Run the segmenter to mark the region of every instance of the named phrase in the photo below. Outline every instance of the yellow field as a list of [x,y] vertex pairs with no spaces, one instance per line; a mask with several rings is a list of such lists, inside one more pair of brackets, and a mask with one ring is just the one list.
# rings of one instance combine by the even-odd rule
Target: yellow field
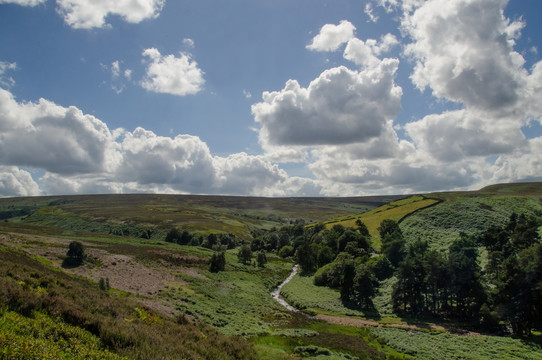
[[421,196],[412,196],[382,206],[357,216],[351,216],[340,218],[325,223],[328,229],[337,224],[347,227],[355,227],[355,222],[358,218],[366,225],[372,238],[373,246],[378,249],[380,248],[380,237],[377,230],[383,220],[388,219],[398,221],[417,210],[430,206],[438,202],[438,200],[432,199],[427,199]]

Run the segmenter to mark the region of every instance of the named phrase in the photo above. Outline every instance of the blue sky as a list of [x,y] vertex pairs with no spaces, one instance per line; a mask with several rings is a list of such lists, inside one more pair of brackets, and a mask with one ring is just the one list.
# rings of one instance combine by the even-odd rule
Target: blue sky
[[499,182],[542,180],[542,23],[542,3],[538,0],[336,0],[216,1],[131,0],[113,1],[69,0],[0,0],[0,196],[94,193],[148,192],[280,196],[337,196],[398,193],[477,188]]

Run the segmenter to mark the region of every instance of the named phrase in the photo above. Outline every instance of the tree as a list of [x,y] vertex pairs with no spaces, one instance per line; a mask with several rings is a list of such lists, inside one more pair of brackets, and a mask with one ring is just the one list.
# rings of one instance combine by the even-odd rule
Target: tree
[[362,235],[368,238],[370,237],[370,234],[368,229],[366,225],[358,218],[359,219],[356,219],[355,223],[357,231]]
[[311,272],[315,270],[316,262],[316,258],[317,254],[312,245],[309,241],[305,241],[297,248],[295,256],[296,261],[304,272]]
[[74,267],[78,266],[82,264],[85,257],[84,248],[80,242],[74,241],[69,244],[68,250],[66,254],[67,258],[63,262],[62,266],[67,267]]
[[378,281],[376,280],[375,276],[370,267],[366,264],[361,264],[356,267],[354,281],[354,289],[357,303],[361,308],[366,309],[374,307],[372,300],[377,293],[376,289],[378,285]]
[[257,259],[256,260],[259,267],[264,267],[267,262],[267,258],[265,252],[262,250],[263,251],[259,251],[257,255]]
[[451,244],[449,251],[448,263],[449,285],[451,300],[455,301],[455,310],[457,315],[467,318],[472,317],[479,314],[479,310],[487,298],[481,283],[481,269],[478,263],[478,252],[477,243],[475,238],[464,234],[460,234],[460,238],[456,240]]
[[240,262],[244,264],[250,263],[250,262],[252,258],[252,251],[250,245],[246,244],[239,249],[238,256],[239,262]]
[[405,254],[405,247],[406,242],[400,229],[398,223],[394,221],[389,219],[384,219],[381,223],[378,229],[381,239],[381,250],[383,254],[387,257],[394,267],[397,267],[403,258]]
[[211,272],[215,272],[224,271],[225,269],[226,262],[225,253],[224,251],[215,251],[212,256],[210,260],[210,265],[209,269]]
[[218,237],[216,234],[212,233],[210,233],[207,237],[206,241],[204,242],[202,246],[207,248],[212,249],[216,245],[218,245]]
[[425,309],[424,299],[425,289],[425,276],[426,276],[424,264],[428,246],[427,242],[417,240],[409,246],[407,254],[404,259],[400,264],[397,270],[397,282],[393,289],[392,299],[395,310],[399,310],[402,306],[403,311],[407,311],[412,313],[417,314]]
[[171,228],[166,235],[165,241],[168,242],[173,243],[177,243],[180,238],[181,238],[181,234],[179,230],[176,228]]

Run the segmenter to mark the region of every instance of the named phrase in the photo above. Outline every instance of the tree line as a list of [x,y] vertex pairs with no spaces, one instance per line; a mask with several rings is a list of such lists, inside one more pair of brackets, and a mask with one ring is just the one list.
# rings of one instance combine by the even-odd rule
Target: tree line
[[[533,330],[542,330],[542,246],[539,230],[541,223],[539,219],[513,213],[505,224],[500,227],[492,227],[477,235],[463,233],[445,250],[431,249],[427,241],[420,239],[407,244],[398,223],[392,220],[383,220],[378,229],[381,241],[380,251],[375,249],[367,227],[358,219],[352,229],[337,224],[330,228],[320,223],[309,226],[299,223],[268,230],[254,230],[251,243],[245,243],[231,234],[210,234],[204,237],[177,230],[167,234],[166,241],[202,246],[215,249],[211,264],[211,271],[222,271],[225,265],[225,249],[241,246],[238,255],[239,262],[249,264],[255,252],[259,266],[266,263],[265,252],[273,252],[284,258],[291,257],[300,265],[302,272],[314,275],[314,284],[338,289],[343,304],[374,312],[373,298],[378,294],[381,282],[391,277],[395,277],[391,299],[394,312],[412,316],[427,316],[461,320],[486,331],[498,333],[512,332],[519,336],[529,336]],[[487,266],[481,267],[481,253],[487,256]]]

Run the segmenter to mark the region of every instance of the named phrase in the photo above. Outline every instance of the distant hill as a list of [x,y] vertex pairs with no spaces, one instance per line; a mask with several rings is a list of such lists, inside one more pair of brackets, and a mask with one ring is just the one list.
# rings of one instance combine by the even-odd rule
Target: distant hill
[[34,229],[36,233],[60,234],[89,233],[159,239],[163,239],[168,230],[175,227],[194,233],[231,233],[244,240],[249,240],[253,231],[297,223],[310,224],[324,222],[330,226],[337,223],[346,226],[353,226],[356,219],[360,219],[366,223],[378,247],[378,234],[376,230],[381,220],[388,217],[399,222],[409,240],[422,236],[432,242],[442,242],[443,246],[461,232],[475,232],[484,230],[489,225],[500,223],[509,216],[512,211],[534,214],[542,213],[542,183],[495,184],[476,191],[430,193],[412,196],[399,195],[356,197],[269,198],[230,196],[132,194],[120,195],[86,195],[6,198],[0,199],[0,219],[5,230],[15,230],[23,225],[27,232]]

